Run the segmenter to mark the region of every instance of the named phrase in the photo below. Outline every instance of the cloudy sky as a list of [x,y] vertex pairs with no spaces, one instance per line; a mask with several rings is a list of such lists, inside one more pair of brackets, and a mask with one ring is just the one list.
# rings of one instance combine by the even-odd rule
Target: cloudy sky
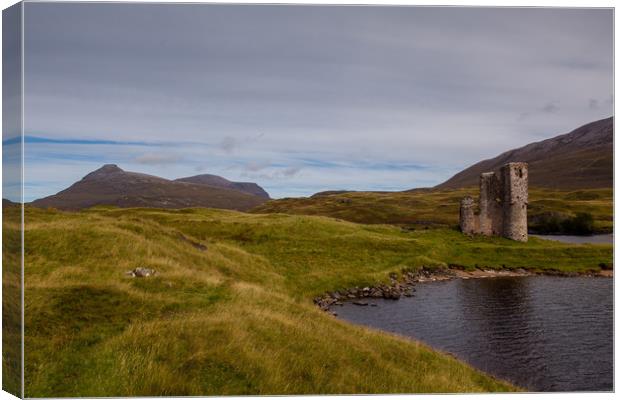
[[398,7],[275,6],[26,3],[25,14],[25,83],[26,201],[55,193],[105,163],[115,163],[124,169],[175,178],[210,172],[230,179],[257,182],[274,197],[305,196],[325,189],[397,190],[436,185],[467,166],[508,149],[561,134],[593,120],[613,115],[612,11],[608,9],[519,9]]

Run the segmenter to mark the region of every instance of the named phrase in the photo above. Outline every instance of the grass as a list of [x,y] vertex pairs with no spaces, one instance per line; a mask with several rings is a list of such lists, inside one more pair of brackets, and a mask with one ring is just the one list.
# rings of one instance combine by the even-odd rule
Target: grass
[[[290,198],[270,201],[252,210],[257,213],[288,213],[306,215],[319,215],[342,219],[346,221],[369,224],[392,224],[437,227],[454,226],[458,224],[458,212],[460,200],[467,195],[477,198],[478,188],[473,187],[464,189],[444,190],[420,189],[404,192],[354,192],[306,198]],[[594,227],[597,232],[611,232],[613,228],[613,189],[558,190],[539,188],[530,188],[529,195],[528,217],[531,221],[547,213],[558,213],[573,217],[578,213],[591,213],[594,218]]]
[[2,285],[2,330],[2,389],[16,396],[21,398],[21,373],[22,367],[21,358],[21,249],[21,214],[16,207],[10,212],[4,214],[2,228],[3,232]]
[[[74,213],[26,207],[25,292],[26,397],[94,396],[373,393],[489,392],[519,390],[513,385],[486,375],[449,356],[402,337],[346,323],[322,312],[311,303],[313,297],[326,291],[386,281],[390,273],[432,265],[500,266],[586,271],[612,261],[611,245],[570,245],[535,239],[525,244],[498,238],[469,238],[449,228],[411,231],[390,225],[362,225],[326,217],[276,214],[254,214],[208,209],[177,210],[97,208]],[[141,266],[156,269],[156,277],[128,278],[125,271]],[[5,216],[18,212],[17,208],[5,208]],[[9,233],[18,227],[6,224]]]

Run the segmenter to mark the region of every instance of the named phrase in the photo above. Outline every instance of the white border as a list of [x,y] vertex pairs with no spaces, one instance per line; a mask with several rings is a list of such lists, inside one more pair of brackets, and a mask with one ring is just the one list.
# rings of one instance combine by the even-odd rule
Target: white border
[[[463,0],[433,1],[391,0],[387,1],[377,0],[341,0],[337,1],[323,0],[306,1],[300,0],[278,1],[245,0],[241,1],[219,0],[213,0],[206,2],[172,0],[164,1],[134,0],[128,2],[141,3],[208,3],[231,4],[239,3],[252,4],[325,4],[357,5],[450,6],[489,7],[570,7],[578,8],[585,7],[591,8],[596,7],[615,8],[614,2],[607,0],[572,1],[548,0],[533,1],[529,0],[518,1],[510,0],[500,1],[487,0],[467,1]],[[550,400],[587,398],[592,399],[609,399],[615,396],[611,393],[553,393],[549,394],[502,394],[418,395],[382,395],[372,396],[378,399],[407,399],[418,400],[434,399],[440,396],[456,396],[464,400],[477,399],[481,397],[490,397],[494,399],[529,399],[540,396]],[[618,310],[616,306],[618,298],[618,294],[614,289],[614,355],[616,355],[615,339],[617,335]],[[302,396],[307,399],[318,400],[328,397],[332,397],[344,400],[352,400],[360,396]],[[618,175],[620,168],[615,162],[615,156],[620,146],[614,139],[614,176]],[[615,50],[618,34],[614,28],[614,77],[617,64],[617,54]],[[617,226],[620,207],[615,201],[614,195],[614,226]],[[618,358],[614,356],[614,383],[618,384]],[[0,0],[0,4],[3,10],[17,2],[12,0]],[[0,391],[0,400],[6,400],[16,398],[5,392]],[[223,397],[231,400],[256,398],[260,396],[249,396],[247,397]],[[60,2],[106,2],[94,0],[85,0],[79,1],[65,0]],[[24,100],[22,94],[22,130],[24,125]],[[22,305],[23,301],[23,253],[22,255]],[[22,199],[24,195],[23,190],[24,166],[22,166]],[[614,260],[619,249],[614,244]],[[280,396],[265,396],[260,398],[275,399]],[[22,48],[22,73],[24,65],[24,53]],[[614,78],[614,95],[617,91],[617,84]],[[22,368],[23,370],[24,350],[22,344]],[[22,158],[24,154],[23,134],[22,136]],[[170,399],[185,399],[185,397],[170,397]],[[26,2],[46,2],[35,0],[26,0]],[[23,306],[22,308],[22,337],[23,335]],[[23,28],[24,11],[22,7],[22,26]],[[146,397],[143,399],[159,399],[156,397]],[[22,92],[25,79],[22,79]],[[617,187],[614,181],[614,194]],[[22,231],[22,249],[24,244]],[[24,33],[22,29],[22,46]],[[2,168],[0,162],[0,178]],[[0,30],[0,44],[1,42],[1,28]],[[23,223],[23,209],[22,211],[22,225]]]

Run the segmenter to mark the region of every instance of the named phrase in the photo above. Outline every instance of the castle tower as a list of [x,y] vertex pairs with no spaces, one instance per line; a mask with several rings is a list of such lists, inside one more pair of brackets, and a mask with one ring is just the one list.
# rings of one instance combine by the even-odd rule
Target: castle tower
[[503,187],[503,237],[510,239],[524,242],[528,241],[527,224],[528,184],[528,167],[527,163],[521,162],[513,162],[503,166],[500,171]]
[[502,182],[494,172],[481,173],[480,180],[480,185],[479,206],[480,210],[479,221],[479,229],[481,234],[486,235],[500,235],[503,229],[502,219],[503,221],[502,202]]
[[460,207],[460,227],[462,232],[466,234],[472,234],[476,233],[477,229],[476,219],[474,213],[474,201],[471,196],[466,196],[461,200]]

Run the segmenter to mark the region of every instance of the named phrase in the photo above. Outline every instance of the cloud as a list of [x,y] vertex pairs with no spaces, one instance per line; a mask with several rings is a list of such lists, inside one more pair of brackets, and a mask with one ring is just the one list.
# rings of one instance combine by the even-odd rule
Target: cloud
[[555,113],[557,112],[559,108],[558,108],[557,104],[551,102],[546,104],[539,110],[543,113]]
[[[355,179],[355,188],[395,187],[403,189],[445,181],[451,173],[515,147],[570,131],[584,123],[613,114],[613,102],[609,97],[613,81],[613,9],[422,7],[299,7],[283,5],[237,6],[194,4],[139,4],[26,2],[24,15],[25,45],[25,130],[57,141],[70,138],[36,154],[30,144],[29,152],[42,158],[37,174],[56,169],[56,176],[44,175],[52,182],[73,183],[62,164],[70,162],[83,176],[96,160],[124,164],[137,170],[171,178],[192,175],[199,169],[235,180],[242,174],[263,175],[278,194],[297,193],[331,186],[346,186]],[[176,164],[146,159],[150,164],[139,163],[136,158],[168,149],[184,156]],[[588,107],[590,98],[598,101],[596,110]],[[147,141],[166,148],[144,147]]]
[[548,102],[540,107],[534,110],[521,113],[518,118],[518,120],[523,120],[533,116],[549,114],[556,114],[559,110],[559,106],[554,102]]
[[591,110],[595,110],[599,108],[599,101],[596,99],[589,99],[588,106],[589,109]]
[[[120,141],[100,139],[85,139],[75,138],[71,139],[63,138],[53,138],[36,136],[26,135],[24,138],[24,142],[28,144],[51,144],[74,145],[90,145],[123,146],[168,146],[173,144],[171,143],[159,143],[143,141]],[[3,144],[11,144],[16,141],[20,142],[21,138],[13,138],[9,140],[3,140]]]
[[234,138],[230,136],[225,136],[222,140],[219,145],[219,147],[227,153],[232,153],[239,145],[238,141]]
[[150,165],[154,165],[163,166],[180,162],[183,158],[176,154],[166,153],[147,153],[136,157],[134,161],[140,164]]
[[244,167],[245,170],[251,172],[256,172],[264,169],[270,166],[270,162],[268,161],[251,161],[247,163],[246,163]]
[[287,167],[283,168],[271,168],[270,170],[259,173],[254,173],[246,171],[241,174],[242,177],[257,180],[280,180],[292,178],[299,174],[303,168],[300,167]]
[[285,177],[292,177],[298,174],[301,170],[301,168],[299,167],[291,167],[287,168],[282,171],[282,175]]

